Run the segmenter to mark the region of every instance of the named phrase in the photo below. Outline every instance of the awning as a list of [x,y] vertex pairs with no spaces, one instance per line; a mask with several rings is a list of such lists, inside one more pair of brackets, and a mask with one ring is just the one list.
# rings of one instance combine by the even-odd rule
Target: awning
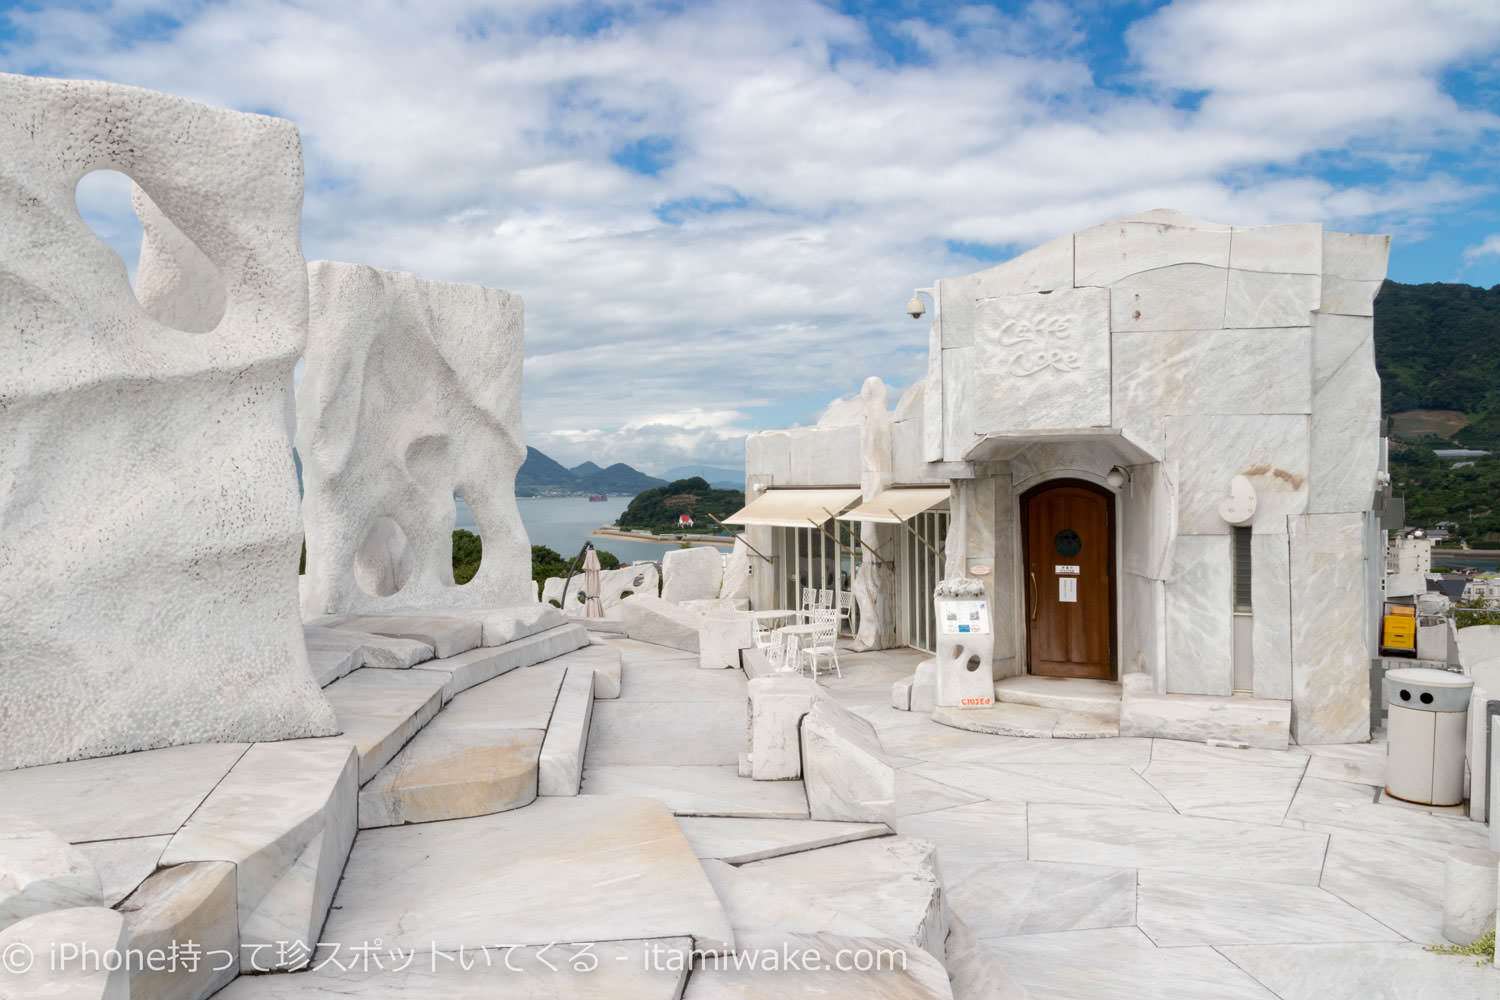
[[861,497],[860,489],[770,489],[739,511],[722,521],[726,524],[798,528],[818,527]]
[[895,524],[905,522],[916,515],[947,502],[949,498],[949,487],[931,487],[927,488],[900,488],[883,491],[871,500],[844,514],[839,515],[839,520],[854,521],[866,521]]

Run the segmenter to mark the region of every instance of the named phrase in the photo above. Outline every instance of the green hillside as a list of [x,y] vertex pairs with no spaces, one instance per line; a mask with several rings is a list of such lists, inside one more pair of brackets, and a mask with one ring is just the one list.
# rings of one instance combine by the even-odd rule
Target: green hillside
[[[1390,418],[1390,465],[1395,493],[1406,498],[1408,525],[1430,526],[1441,520],[1457,521],[1464,536],[1475,547],[1500,547],[1500,381],[1500,285],[1488,290],[1466,285],[1445,284],[1408,285],[1387,280],[1376,300],[1374,322],[1376,363],[1382,380],[1382,413]],[[1460,463],[1434,455],[1433,449],[1461,447],[1497,452]]]

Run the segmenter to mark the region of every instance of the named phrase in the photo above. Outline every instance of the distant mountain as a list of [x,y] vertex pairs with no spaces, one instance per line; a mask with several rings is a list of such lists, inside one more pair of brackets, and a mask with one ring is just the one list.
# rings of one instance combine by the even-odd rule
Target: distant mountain
[[642,491],[666,485],[666,481],[649,476],[623,463],[617,463],[607,468],[601,468],[593,462],[585,462],[570,470],[535,448],[528,446],[526,459],[517,474],[516,491],[518,496],[604,494],[636,494]]
[[744,469],[738,469],[705,465],[684,465],[667,470],[666,476],[670,480],[675,481],[696,477],[704,479],[714,488],[744,490],[745,474]]

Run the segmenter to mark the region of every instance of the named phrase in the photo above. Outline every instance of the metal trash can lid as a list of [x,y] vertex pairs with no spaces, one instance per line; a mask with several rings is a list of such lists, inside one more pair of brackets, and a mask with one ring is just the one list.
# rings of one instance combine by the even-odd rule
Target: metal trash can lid
[[1474,681],[1472,677],[1448,671],[1429,668],[1399,668],[1385,672],[1383,683],[1386,697],[1391,707],[1438,712],[1461,712],[1467,710]]

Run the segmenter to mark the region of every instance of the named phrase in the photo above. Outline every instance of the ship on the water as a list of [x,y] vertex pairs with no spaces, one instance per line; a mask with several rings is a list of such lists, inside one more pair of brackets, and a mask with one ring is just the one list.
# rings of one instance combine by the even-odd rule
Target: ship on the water
[[609,500],[610,498],[608,494],[596,494],[587,496],[590,502],[604,502]]

